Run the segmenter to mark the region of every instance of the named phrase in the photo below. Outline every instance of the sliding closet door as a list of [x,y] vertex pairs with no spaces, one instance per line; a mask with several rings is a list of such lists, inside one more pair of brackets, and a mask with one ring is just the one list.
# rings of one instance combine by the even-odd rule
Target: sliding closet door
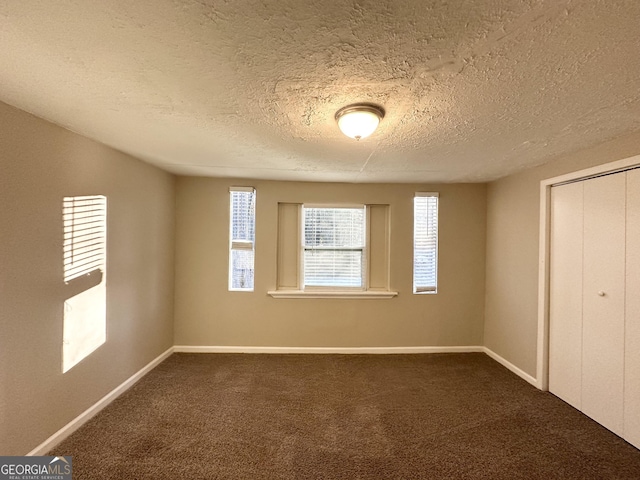
[[576,408],[581,410],[582,348],[582,283],[583,273],[582,268],[583,246],[583,181],[551,188],[550,292],[549,391]]
[[626,257],[626,306],[625,319],[626,323],[625,342],[625,380],[624,421],[624,438],[640,449],[640,169],[627,171],[627,225],[626,232],[627,236]]
[[619,435],[623,435],[624,361],[625,324],[625,228],[626,174],[614,174],[584,181],[584,215],[583,282],[582,377],[582,411],[595,420]]

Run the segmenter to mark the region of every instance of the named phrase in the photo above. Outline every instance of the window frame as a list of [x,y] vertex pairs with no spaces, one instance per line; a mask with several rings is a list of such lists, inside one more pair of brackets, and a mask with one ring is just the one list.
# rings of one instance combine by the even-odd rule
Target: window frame
[[[228,291],[233,292],[255,292],[255,268],[256,218],[257,194],[255,187],[243,186],[231,186],[229,189],[229,243],[228,269]],[[234,239],[233,234],[234,219],[233,202],[233,193],[251,193],[253,196],[253,213],[252,217],[253,227],[253,240]],[[252,266],[253,276],[253,284],[249,287],[239,288],[233,286],[233,251],[249,251],[253,252],[253,262]]]
[[[439,247],[439,213],[440,201],[438,192],[415,192],[413,199],[413,247],[412,270],[412,294],[437,294],[438,287]],[[419,198],[436,198],[435,213],[435,255],[433,268],[435,272],[433,285],[416,285],[416,259],[417,255],[416,240],[417,229],[416,228],[416,213],[417,208],[416,201]]]
[[[368,291],[369,284],[368,275],[369,233],[369,221],[368,216],[369,210],[366,204],[352,203],[305,203],[300,206],[301,219],[300,224],[301,229],[299,247],[299,287],[301,292],[314,293],[335,293],[339,292],[357,294],[361,294]],[[305,243],[305,232],[306,216],[305,209],[357,209],[363,211],[363,244],[362,249],[358,248],[335,248],[315,249],[319,250],[352,251],[361,251],[361,286],[348,286],[328,285],[324,286],[316,285],[305,285],[305,253],[308,249]]]
[[63,236],[63,262],[64,302],[62,332],[61,372],[65,374],[91,355],[107,341],[107,298],[106,293],[108,214],[108,203],[106,195],[79,195],[63,197],[62,212]]
[[82,196],[63,197],[63,278],[66,285],[78,278],[94,274],[99,271],[103,275],[106,270],[107,241],[106,237],[107,227],[107,197],[103,195],[86,195]]

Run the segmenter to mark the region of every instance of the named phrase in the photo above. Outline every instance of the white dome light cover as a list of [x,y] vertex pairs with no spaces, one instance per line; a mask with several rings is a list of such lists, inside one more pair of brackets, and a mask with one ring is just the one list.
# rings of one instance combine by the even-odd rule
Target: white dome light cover
[[354,104],[342,108],[336,112],[335,118],[341,131],[347,136],[358,140],[370,136],[376,129],[380,121],[384,116],[385,112],[381,107],[370,104]]

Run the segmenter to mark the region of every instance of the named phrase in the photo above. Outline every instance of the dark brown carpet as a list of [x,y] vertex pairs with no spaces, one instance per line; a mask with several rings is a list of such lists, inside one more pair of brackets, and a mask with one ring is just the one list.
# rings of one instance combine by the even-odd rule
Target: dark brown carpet
[[49,454],[73,456],[74,480],[129,479],[606,479],[640,479],[640,451],[552,395],[537,390],[483,354],[399,355],[290,355],[174,354]]

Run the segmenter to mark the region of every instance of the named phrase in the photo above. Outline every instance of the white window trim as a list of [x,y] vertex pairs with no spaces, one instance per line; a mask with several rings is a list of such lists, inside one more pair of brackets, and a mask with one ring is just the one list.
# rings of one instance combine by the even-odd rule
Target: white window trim
[[353,291],[341,290],[308,290],[275,290],[266,292],[273,298],[307,298],[362,299],[387,299],[392,298],[398,295],[397,291],[377,290],[357,290]]
[[235,241],[231,241],[231,247],[230,245],[231,250],[254,250],[254,242],[248,241],[237,240]]
[[98,270],[104,273],[106,268],[106,257],[107,251],[106,240],[107,218],[107,197],[102,195],[64,197],[63,206],[64,242],[63,241],[64,262],[63,267],[65,285],[77,278],[92,274]]
[[[255,241],[235,240],[232,239],[232,210],[233,206],[230,201],[229,210],[229,243],[228,266],[228,292],[255,292]],[[235,288],[231,287],[232,283],[231,254],[232,250],[237,250],[254,251],[254,284],[252,288]],[[254,187],[238,186],[231,186],[229,189],[229,193],[236,192],[246,192],[253,193],[255,198],[256,190]],[[254,209],[254,223],[256,221]]]
[[[301,209],[301,219],[300,226],[301,230],[299,260],[300,270],[299,280],[300,284],[300,290],[317,296],[321,296],[323,292],[328,294],[339,295],[343,292],[346,294],[356,294],[360,292],[366,292],[366,288],[368,283],[367,258],[368,252],[368,228],[367,215],[368,209],[365,204],[302,204]],[[363,248],[354,248],[353,251],[362,251],[361,278],[361,287],[312,286],[304,286],[304,275],[305,271],[304,258],[305,247],[304,243],[305,233],[305,210],[310,208],[337,209],[337,208],[350,209],[364,209],[365,233],[364,231],[365,238]]]
[[[300,204],[300,220],[299,261],[299,280],[300,284],[298,289],[287,289],[271,290],[266,293],[276,299],[313,298],[346,299],[389,299],[397,296],[398,292],[385,289],[373,289],[369,288],[368,258],[370,233],[369,209],[366,204],[343,203],[333,204],[315,204]],[[332,287],[314,286],[302,287],[304,276],[304,247],[303,243],[304,233],[304,208],[365,208],[365,244],[362,250],[363,257],[362,262],[362,287]]]
[[[416,287],[415,282],[415,246],[414,244],[412,271],[412,286],[413,294],[421,295],[424,294],[437,294],[438,268],[439,236],[439,224],[438,225],[438,229],[436,237],[436,286]],[[439,192],[414,192],[414,198],[419,197],[434,197],[438,199],[437,211],[439,216]],[[413,233],[415,240],[415,229]],[[415,216],[415,209],[414,214]]]

